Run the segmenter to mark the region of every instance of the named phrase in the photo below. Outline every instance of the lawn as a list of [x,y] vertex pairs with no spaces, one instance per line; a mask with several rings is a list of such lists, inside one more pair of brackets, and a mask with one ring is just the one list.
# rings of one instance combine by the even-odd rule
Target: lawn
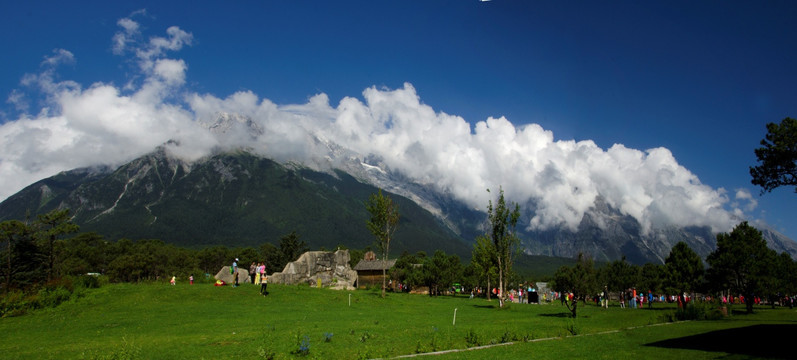
[[664,320],[674,307],[663,305],[643,310],[579,306],[579,319],[569,319],[567,310],[557,303],[542,305],[513,304],[507,309],[496,309],[497,302],[463,297],[430,297],[421,295],[391,294],[384,300],[372,291],[339,291],[298,286],[270,285],[268,297],[260,297],[257,286],[215,287],[209,284],[188,285],[179,283],[176,287],[165,284],[123,284],[107,285],[53,309],[36,311],[22,316],[0,319],[0,353],[4,359],[69,359],[175,359],[300,358],[349,359],[390,357],[511,342],[514,344],[436,355],[444,359],[475,358],[627,358],[631,356],[702,359],[713,358],[786,357],[786,345],[771,340],[797,331],[797,310],[758,308],[755,315],[736,314],[723,320],[668,323]]

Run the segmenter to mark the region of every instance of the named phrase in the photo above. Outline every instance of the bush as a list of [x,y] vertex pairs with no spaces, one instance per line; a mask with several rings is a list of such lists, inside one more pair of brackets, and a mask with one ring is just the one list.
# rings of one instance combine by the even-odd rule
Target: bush
[[0,317],[7,317],[16,316],[24,314],[27,309],[27,301],[25,298],[25,294],[21,291],[17,290],[15,291],[11,291],[1,298],[0,299]]
[[298,348],[291,353],[295,355],[305,356],[309,354],[310,350],[310,340],[309,336],[305,335],[300,338],[297,332],[296,339]]
[[75,285],[74,282],[74,278],[70,276],[65,276],[60,278],[59,278],[48,281],[44,286],[45,288],[50,289],[54,289],[59,287],[63,287],[71,294],[74,290]]
[[508,330],[505,330],[501,337],[500,342],[501,343],[506,343],[516,341],[518,341],[518,337],[513,333],[507,329]]
[[87,289],[94,289],[100,287],[100,281],[99,277],[95,276],[87,275],[80,275],[75,280],[75,286],[80,288]]
[[67,276],[65,277],[53,280],[43,285],[34,286],[24,290],[18,290],[12,291],[0,298],[0,317],[16,316],[24,314],[29,310],[48,308],[53,308],[69,300],[73,297],[78,297],[82,295],[86,289],[99,288],[101,280],[92,276],[83,276],[73,277]]
[[723,318],[723,313],[719,308],[709,303],[703,303],[697,304],[693,303],[689,303],[686,307],[677,309],[674,313],[664,315],[664,320],[670,322],[676,321],[697,320],[717,320]]
[[469,329],[465,336],[465,340],[467,345],[467,347],[473,347],[480,346],[481,344],[479,337],[473,329]]
[[53,288],[47,287],[39,291],[38,298],[38,307],[43,308],[53,308],[66,301],[69,300],[73,293],[66,288],[61,286]]

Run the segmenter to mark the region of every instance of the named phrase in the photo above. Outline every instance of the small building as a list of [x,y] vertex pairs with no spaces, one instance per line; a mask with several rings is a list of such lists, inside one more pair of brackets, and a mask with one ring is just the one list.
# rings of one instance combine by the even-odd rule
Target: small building
[[357,273],[357,283],[356,287],[360,288],[364,288],[377,285],[381,286],[383,282],[383,270],[389,279],[389,271],[395,264],[397,260],[395,259],[385,261],[381,260],[376,260],[374,255],[370,256],[366,256],[353,268]]

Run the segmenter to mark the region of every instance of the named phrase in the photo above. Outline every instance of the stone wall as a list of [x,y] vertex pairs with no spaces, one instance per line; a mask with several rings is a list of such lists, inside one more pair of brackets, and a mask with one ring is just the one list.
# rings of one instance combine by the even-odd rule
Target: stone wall
[[308,283],[312,286],[317,286],[319,278],[322,286],[336,289],[355,290],[354,284],[357,282],[357,273],[349,266],[350,256],[348,250],[339,250],[334,252],[316,251],[310,251],[303,254],[297,260],[286,265],[282,272],[275,272],[269,276],[269,283],[284,284],[291,284]]

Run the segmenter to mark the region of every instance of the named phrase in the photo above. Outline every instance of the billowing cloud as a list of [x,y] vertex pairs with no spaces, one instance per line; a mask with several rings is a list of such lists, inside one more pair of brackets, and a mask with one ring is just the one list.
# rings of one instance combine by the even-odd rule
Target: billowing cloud
[[[367,88],[361,98],[346,97],[333,107],[324,93],[316,95],[303,104],[278,105],[247,90],[224,97],[190,92],[186,87],[187,61],[165,57],[169,53],[191,44],[193,35],[175,26],[167,28],[165,36],[142,41],[140,26],[131,16],[118,21],[120,29],[111,40],[114,53],[132,55],[138,62],[140,80],[121,88],[99,82],[84,89],[79,83],[55,80],[55,66],[66,61],[75,62],[75,57],[67,50],[58,50],[43,63],[41,73],[23,76],[22,86],[34,87],[46,95],[49,103],[35,115],[25,114],[0,126],[0,198],[6,198],[30,183],[63,170],[99,164],[122,164],[173,139],[180,145],[170,147],[174,153],[192,160],[208,154],[214,149],[244,147],[283,161],[324,162],[339,147],[364,159],[374,159],[389,170],[452,195],[475,208],[483,209],[492,195],[484,190],[503,188],[508,198],[528,209],[532,215],[524,226],[538,230],[562,225],[574,229],[599,197],[616,209],[639,220],[645,230],[666,225],[706,225],[717,231],[728,231],[735,222],[734,218],[755,207],[755,201],[746,190],[738,190],[731,205],[725,190],[704,186],[694,174],[679,164],[667,148],[636,150],[618,144],[604,150],[591,141],[556,140],[553,133],[536,124],[517,126],[504,117],[488,119],[471,124],[460,116],[438,112],[422,102],[411,83],[397,89]],[[204,128],[221,117],[238,125],[214,133]],[[8,101],[21,106],[25,99],[15,92]]]
[[[169,28],[167,38],[153,38],[154,45],[142,44],[126,39],[120,43],[119,33],[114,36],[114,49],[122,49],[117,45],[124,43],[124,50],[138,54],[142,49],[150,55],[141,61],[151,62],[151,67],[141,67],[142,84],[130,91],[107,84],[95,83],[85,89],[74,81],[57,79],[57,65],[77,62],[76,58],[69,50],[57,49],[41,63],[41,71],[36,74],[25,74],[20,82],[23,90],[16,90],[7,98],[21,114],[17,119],[3,123],[0,128],[0,198],[4,199],[32,182],[67,169],[102,164],[117,165],[148,152],[171,139],[194,139],[179,150],[182,155],[194,158],[206,154],[207,149],[215,145],[210,133],[195,125],[194,116],[189,110],[166,101],[180,92],[187,68],[185,61],[165,58],[162,49],[179,49],[186,41],[187,33]],[[25,93],[36,91],[44,98],[45,104],[34,114],[28,114],[29,102]],[[124,35],[138,31],[138,25],[129,18],[118,21]],[[196,149],[194,143],[201,144],[202,150]]]

